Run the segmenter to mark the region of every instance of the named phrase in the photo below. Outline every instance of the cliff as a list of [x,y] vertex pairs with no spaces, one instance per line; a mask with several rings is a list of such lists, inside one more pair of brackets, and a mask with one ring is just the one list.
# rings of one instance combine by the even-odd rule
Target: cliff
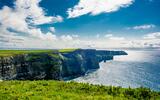
[[99,67],[99,62],[108,60],[112,60],[114,55],[124,55],[128,54],[123,51],[107,51],[103,50],[85,49],[79,49],[69,52],[60,52],[57,50],[56,52],[55,50],[51,52],[31,53],[24,53],[13,55],[5,56],[1,56],[0,59],[0,79],[7,80],[13,79],[24,80],[30,80],[49,79],[61,80],[64,79],[66,77],[75,77],[83,75],[88,71],[92,69],[98,69]]

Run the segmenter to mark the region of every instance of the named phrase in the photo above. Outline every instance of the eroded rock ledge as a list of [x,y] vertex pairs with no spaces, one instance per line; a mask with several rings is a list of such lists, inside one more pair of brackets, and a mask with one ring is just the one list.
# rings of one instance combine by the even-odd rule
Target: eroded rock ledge
[[18,80],[35,80],[46,79],[63,80],[65,76],[66,77],[77,77],[83,75],[88,71],[94,69],[98,69],[99,67],[99,62],[105,61],[108,60],[113,60],[113,57],[117,55],[127,55],[127,53],[123,51],[108,51],[104,50],[86,49],[78,49],[72,52],[65,52],[61,53],[57,51],[56,53],[55,51],[52,53],[43,53],[21,54],[13,56],[1,57],[0,58],[0,79],[5,80],[17,79]]

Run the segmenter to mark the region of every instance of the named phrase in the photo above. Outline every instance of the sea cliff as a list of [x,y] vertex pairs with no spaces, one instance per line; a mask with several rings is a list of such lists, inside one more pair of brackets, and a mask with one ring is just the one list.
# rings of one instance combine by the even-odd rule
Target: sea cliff
[[51,79],[58,80],[62,80],[67,77],[77,77],[83,75],[88,71],[94,69],[98,69],[99,67],[99,63],[103,61],[105,62],[107,60],[113,60],[113,57],[117,55],[127,55],[127,53],[123,51],[108,51],[104,50],[86,49],[76,49],[76,50],[68,52],[60,52],[59,50],[55,50],[51,52],[30,53],[24,53],[13,55],[4,56],[0,56],[0,79],[5,80],[10,80],[14,79],[21,80],[36,80],[47,79],[45,80]]

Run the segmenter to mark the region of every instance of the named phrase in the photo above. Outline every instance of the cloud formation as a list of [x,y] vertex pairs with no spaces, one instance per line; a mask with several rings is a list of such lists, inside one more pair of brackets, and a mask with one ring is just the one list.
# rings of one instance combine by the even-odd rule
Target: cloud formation
[[[111,48],[132,47],[160,47],[160,32],[150,33],[146,35],[139,40],[131,40],[126,38],[122,36],[115,36],[112,34],[107,34],[104,36],[99,35],[101,34],[97,34],[97,35],[87,39],[86,38],[82,38],[79,36],[75,34],[69,35],[70,34],[62,35],[58,35],[58,36],[54,34],[56,30],[54,26],[50,27],[47,28],[49,32],[45,32],[39,27],[36,26],[44,24],[49,24],[63,21],[62,17],[58,15],[54,16],[48,16],[45,12],[44,8],[40,7],[39,4],[42,0],[17,0],[13,3],[15,4],[13,8],[6,6],[3,7],[0,11],[0,47],[21,48],[34,48],[32,47],[41,48]],[[86,14],[97,15],[101,13],[108,13],[116,11],[120,9],[121,8],[126,7],[132,4],[134,0],[80,0],[78,4],[72,8],[68,9],[68,14],[69,14],[68,18],[73,18],[81,16]],[[129,28],[132,29],[137,30],[144,29],[148,29],[156,27],[155,25],[151,24],[146,24],[142,25],[136,26]]]
[[[42,1],[40,0],[16,0],[15,5],[15,11],[21,13],[19,14],[23,14],[23,17],[24,15],[27,21],[36,25],[43,24],[47,23],[60,22],[62,21],[62,17],[58,15],[59,16],[46,16],[46,14],[43,9],[43,8],[39,6],[39,3]],[[28,19],[30,20],[27,20]]]
[[67,12],[68,14],[68,18],[73,18],[81,16],[86,14],[97,15],[101,13],[108,13],[116,11],[120,9],[121,8],[126,7],[132,4],[134,0],[80,0],[79,3],[72,8],[69,8]]
[[[39,6],[39,4],[41,0],[17,0],[13,3],[15,4],[13,8],[7,7],[9,6],[4,6],[0,11],[0,26],[4,31],[1,30],[1,34],[12,33],[15,35],[18,33],[18,34],[22,33],[28,35],[28,36],[43,39],[55,39],[55,35],[52,35],[54,34],[47,32],[49,33],[43,33],[41,30],[41,28],[38,28],[36,27],[37,25],[46,24],[58,22],[62,22],[63,20],[64,19],[60,16],[59,15],[55,16],[47,16],[42,7]],[[14,32],[10,32],[9,29],[13,31]]]
[[144,24],[146,25],[142,25],[131,27],[126,28],[128,29],[141,30],[142,28],[142,30],[154,28],[157,27],[153,24]]
[[150,33],[144,36],[144,39],[160,39],[160,32],[153,32],[155,33]]
[[49,28],[50,32],[55,33],[56,30],[55,27],[51,27]]
[[116,37],[111,34],[106,34],[105,37],[106,38],[111,40],[120,41],[124,40],[126,38],[122,37]]

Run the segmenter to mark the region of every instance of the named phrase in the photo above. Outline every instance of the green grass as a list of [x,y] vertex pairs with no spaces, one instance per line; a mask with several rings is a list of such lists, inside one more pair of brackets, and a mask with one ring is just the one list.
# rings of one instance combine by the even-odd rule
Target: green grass
[[[0,50],[0,57],[15,56],[13,55],[25,54],[38,53],[50,53],[50,54],[58,50]],[[57,51],[61,52],[59,53],[65,53],[72,52],[77,49],[61,49]]]
[[72,48],[68,49],[63,49],[57,50],[61,53],[65,53],[72,52],[78,49]]
[[0,82],[0,100],[160,100],[160,93],[149,90],[151,89],[141,88],[134,89],[128,88],[115,87],[109,86],[93,85],[82,83],[71,82],[55,81],[47,81],[44,80],[40,81],[6,81]]
[[52,53],[56,50],[0,50],[0,56],[11,56],[20,54],[24,54],[37,53]]

